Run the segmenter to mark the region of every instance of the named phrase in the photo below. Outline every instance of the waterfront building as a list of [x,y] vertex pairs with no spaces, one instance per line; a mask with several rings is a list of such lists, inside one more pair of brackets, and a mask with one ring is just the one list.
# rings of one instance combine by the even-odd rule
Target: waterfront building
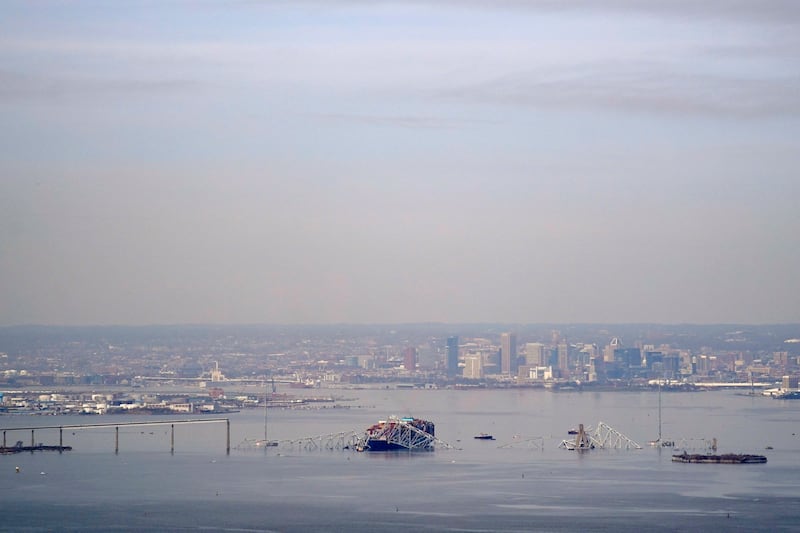
[[505,375],[517,374],[518,367],[516,341],[516,334],[509,332],[501,333],[501,373]]
[[560,377],[565,378],[569,377],[570,370],[569,367],[569,346],[566,340],[564,339],[557,345],[558,355],[558,368]]
[[211,377],[211,382],[221,382],[226,380],[225,376],[219,368],[219,363],[215,361],[215,367],[210,371]]
[[681,360],[680,356],[676,355],[666,355],[662,357],[662,361],[664,364],[664,377],[671,379],[676,379],[680,377],[681,371]]
[[614,351],[614,361],[621,363],[624,368],[637,367],[641,367],[641,352],[639,348],[619,348]]
[[404,349],[404,369],[409,372],[413,372],[416,370],[417,360],[417,352],[416,348],[409,346]]
[[532,366],[524,365],[520,367],[520,377],[530,380],[541,381],[553,380],[553,369],[549,366]]
[[607,379],[606,365],[603,357],[598,355],[590,359],[590,364],[588,380],[591,382],[605,382]]
[[537,342],[533,343],[527,343],[525,346],[525,361],[527,366],[546,366],[545,353],[545,348],[544,344]]
[[464,362],[463,377],[467,379],[483,379],[484,375],[483,364],[483,356],[479,353],[470,353],[465,355]]
[[622,347],[622,343],[619,338],[615,337],[611,341],[604,349],[604,362],[614,362],[614,354],[615,350]]
[[448,377],[455,377],[458,373],[459,347],[459,340],[458,336],[452,336],[447,338],[446,351],[446,365]]

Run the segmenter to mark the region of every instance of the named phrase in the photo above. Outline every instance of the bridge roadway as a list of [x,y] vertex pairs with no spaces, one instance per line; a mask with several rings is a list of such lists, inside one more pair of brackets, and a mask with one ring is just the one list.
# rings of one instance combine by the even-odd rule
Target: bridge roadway
[[171,429],[171,453],[174,453],[174,426],[177,424],[197,424],[225,422],[227,434],[226,445],[226,454],[230,455],[230,419],[226,418],[202,418],[200,419],[187,419],[163,421],[145,421],[123,422],[88,424],[73,424],[6,428],[2,428],[3,438],[2,447],[6,449],[6,440],[7,432],[12,431],[31,431],[31,447],[35,446],[35,430],[55,429],[59,429],[59,446],[63,448],[63,429],[86,429],[115,427],[115,453],[119,453],[119,427],[130,426],[147,426],[170,425]]

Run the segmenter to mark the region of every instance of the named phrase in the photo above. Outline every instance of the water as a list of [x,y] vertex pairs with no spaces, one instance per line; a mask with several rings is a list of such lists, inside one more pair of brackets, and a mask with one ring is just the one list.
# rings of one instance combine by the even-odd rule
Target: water
[[[170,427],[149,426],[120,429],[120,454],[114,455],[114,429],[65,430],[64,443],[75,447],[72,452],[0,455],[0,531],[369,531],[399,528],[436,531],[672,531],[799,530],[800,521],[800,402],[777,401],[725,392],[663,393],[663,438],[698,445],[716,436],[720,452],[763,453],[769,457],[766,465],[703,465],[671,463],[671,451],[646,446],[658,431],[658,398],[655,392],[553,393],[541,390],[360,390],[337,392],[353,399],[350,409],[269,410],[270,439],[289,439],[362,428],[391,414],[414,415],[437,423],[437,436],[458,448],[430,453],[369,454],[350,451],[298,451],[282,447],[250,452],[235,450],[225,456],[225,424],[184,425],[175,427],[175,453],[170,455]],[[602,420],[643,445],[641,450],[595,450],[583,454],[557,448],[569,429],[581,423],[593,426]],[[231,444],[263,437],[263,410],[231,414]],[[2,427],[135,420],[128,417],[2,417]],[[57,443],[57,432],[36,432],[36,441]],[[30,441],[30,431],[11,433],[10,441]],[[479,441],[471,438],[482,431],[495,435],[496,441]]]

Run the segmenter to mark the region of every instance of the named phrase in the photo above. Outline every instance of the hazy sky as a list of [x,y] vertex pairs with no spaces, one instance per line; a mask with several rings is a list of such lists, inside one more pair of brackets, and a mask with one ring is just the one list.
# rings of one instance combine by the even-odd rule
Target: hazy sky
[[0,12],[0,324],[313,323],[342,322],[800,322],[800,1],[691,0],[183,1],[4,1]]

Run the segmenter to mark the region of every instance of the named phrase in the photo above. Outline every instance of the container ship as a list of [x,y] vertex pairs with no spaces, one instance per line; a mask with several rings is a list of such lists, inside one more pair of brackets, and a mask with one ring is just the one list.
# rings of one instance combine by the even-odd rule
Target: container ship
[[410,417],[390,417],[389,419],[379,421],[366,429],[364,434],[360,439],[356,447],[357,451],[394,451],[398,450],[417,451],[432,451],[436,440],[434,423],[426,420]]

